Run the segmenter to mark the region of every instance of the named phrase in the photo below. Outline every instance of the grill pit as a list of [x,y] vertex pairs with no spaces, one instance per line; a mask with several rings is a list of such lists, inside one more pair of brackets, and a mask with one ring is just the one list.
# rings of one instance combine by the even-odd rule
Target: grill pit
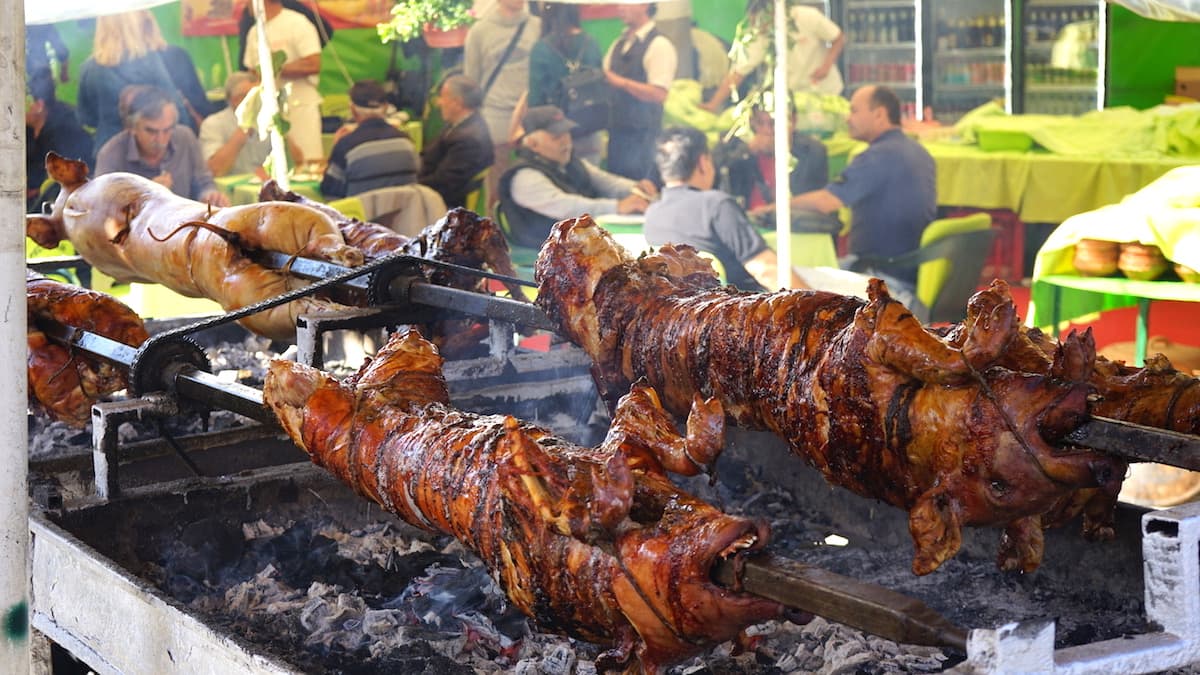
[[[122,499],[106,503],[85,496],[86,467],[75,472],[76,491],[64,490],[66,507],[35,518],[35,626],[102,672],[161,672],[219,664],[213,672],[389,673],[446,672],[590,673],[599,647],[542,633],[513,611],[473,557],[449,538],[427,535],[378,510],[308,464],[258,470],[239,477],[158,483],[181,476],[180,466],[169,457],[135,463],[121,474],[131,485]],[[1031,658],[1050,649],[1100,652],[1091,644],[1159,631],[1146,617],[1140,509],[1128,508],[1118,513],[1118,542],[1083,542],[1074,526],[1048,533],[1044,566],[1032,575],[1002,575],[992,563],[999,531],[968,529],[962,553],[925,578],[908,572],[912,553],[904,512],[827,485],[771,435],[732,429],[716,486],[687,480],[687,489],[732,512],[767,518],[773,527],[772,552],[917,597],[953,621],[974,629],[972,655],[892,643],[819,618],[804,626],[775,621],[750,630],[762,639],[755,651],[734,656],[727,645],[672,669],[672,673],[851,672],[869,673],[970,671],[991,647],[994,672],[1012,671],[1012,640],[1026,641],[1017,651]],[[463,409],[517,414],[557,429],[577,442],[594,443],[603,432],[583,363],[564,356],[557,370],[538,375],[544,355],[517,355],[502,363],[488,360],[450,364],[452,396]],[[289,442],[250,440],[205,451],[216,473],[303,458]],[[88,436],[32,421],[43,447],[87,446]],[[1200,660],[1186,610],[1172,629],[1184,644],[1163,644]],[[231,370],[260,370],[263,349],[242,345],[252,355],[213,359]],[[1184,508],[1185,532],[1175,532],[1197,565],[1193,509]],[[1195,587],[1196,579],[1151,580],[1173,599]],[[235,416],[216,413],[206,429],[238,426]],[[130,441],[157,433],[133,424],[125,429]],[[206,430],[195,418],[178,430],[182,435]],[[1145,660],[1128,672],[1164,670]],[[514,372],[525,373],[524,389],[509,384]],[[1172,665],[1174,672],[1200,672],[1200,667]],[[1064,672],[1107,672],[1073,665]],[[846,546],[830,545],[830,534],[846,539]],[[141,645],[130,634],[154,636]],[[1170,529],[1168,518],[1150,527]],[[129,593],[124,600],[103,594]]]

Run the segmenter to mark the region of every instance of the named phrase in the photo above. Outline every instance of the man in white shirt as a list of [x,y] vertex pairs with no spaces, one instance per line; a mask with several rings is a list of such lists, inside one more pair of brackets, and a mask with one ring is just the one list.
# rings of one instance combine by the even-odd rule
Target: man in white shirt
[[[264,0],[266,19],[265,31],[271,52],[282,51],[286,54],[284,65],[276,75],[278,85],[288,89],[288,121],[291,126],[288,136],[299,148],[305,158],[310,160],[324,157],[321,135],[320,96],[318,89],[319,75],[321,67],[321,45],[316,28],[302,14],[284,8],[281,0]],[[248,36],[244,64],[249,69],[259,71],[259,28],[254,25]]]
[[607,156],[608,170],[635,180],[645,179],[653,175],[655,138],[661,129],[664,102],[675,76],[678,58],[674,47],[668,39],[659,33],[652,18],[656,10],[651,3],[618,5],[618,15],[628,28],[606,53],[603,64],[608,82],[613,88],[612,115]]
[[213,176],[224,176],[230,174],[248,174],[259,171],[271,151],[269,139],[261,138],[255,129],[242,129],[237,121],[236,110],[254,85],[254,76],[244,71],[236,71],[228,77],[225,84],[226,107],[204,119],[200,127],[199,137],[202,153]]
[[[793,92],[804,91],[822,94],[841,94],[845,85],[835,64],[845,44],[845,37],[841,29],[816,8],[793,4],[789,9],[788,89]],[[766,36],[760,36],[747,46],[744,58],[735,62],[726,78],[702,107],[715,112],[728,101],[731,91],[747,76],[762,64],[767,49],[772,48]]]
[[576,125],[555,106],[535,106],[522,117],[522,127],[525,131],[517,151],[518,161],[499,179],[500,207],[506,221],[509,237],[515,245],[537,248],[541,246],[555,221],[587,213],[594,215],[643,213],[648,204],[647,197],[657,194],[656,186],[645,180],[638,182],[604,171],[573,155],[571,131]]

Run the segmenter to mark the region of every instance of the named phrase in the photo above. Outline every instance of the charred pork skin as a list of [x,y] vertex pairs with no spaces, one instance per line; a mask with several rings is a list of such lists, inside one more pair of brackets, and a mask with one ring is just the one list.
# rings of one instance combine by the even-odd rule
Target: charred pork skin
[[264,387],[264,398],[292,439],[318,464],[363,495],[415,526],[453,535],[479,555],[515,605],[545,629],[612,646],[598,666],[653,671],[718,643],[737,637],[747,625],[780,615],[782,608],[774,602],[716,586],[710,577],[713,561],[761,549],[769,536],[765,524],[730,516],[672,486],[666,470],[694,474],[714,460],[723,443],[724,416],[719,403],[695,399],[684,436],[680,436],[652,390],[639,383],[620,401],[609,437],[596,449],[579,447],[511,417],[475,415],[450,408],[437,350],[412,330],[396,334],[376,357],[343,383],[309,367],[280,360],[272,362]]
[[737,425],[775,432],[831,482],[907,510],[915,551],[912,569],[917,575],[931,572],[960,549],[962,526],[1003,526],[998,564],[1002,569],[1030,571],[1039,566],[1043,551],[1042,528],[1083,511],[1085,535],[1111,537],[1113,509],[1126,466],[1120,459],[1059,444],[1086,416],[1095,353],[1090,333],[1066,338],[1043,370],[1031,373],[995,366],[1020,328],[1013,303],[977,303],[954,342],[931,333],[875,279],[868,285],[869,301],[816,291],[788,291],[754,294],[719,286],[707,263],[688,247],[665,246],[657,253],[634,259],[587,216],[556,223],[537,260],[538,303],[567,336],[592,356],[599,385],[606,396],[643,377],[659,393],[667,410],[683,415],[695,396],[716,398]]
[[127,383],[124,371],[107,362],[91,358],[51,341],[39,326],[46,321],[88,331],[134,347],[141,345],[149,336],[142,321],[130,308],[109,295],[67,284],[27,271],[27,296],[28,394],[30,406],[41,408],[51,417],[76,427],[87,426],[92,404],[106,395],[125,388]]
[[[211,298],[229,312],[274,297],[308,283],[287,274],[255,264],[246,254],[252,250],[268,250],[313,257],[349,266],[363,264],[363,253],[346,244],[336,225],[324,214],[299,205],[275,202],[232,207],[215,210],[203,203],[179,197],[163,186],[131,173],[112,173],[88,180],[86,164],[50,153],[45,161],[49,175],[63,187],[49,216],[29,215],[26,222],[26,234],[40,245],[51,249],[64,239],[70,240],[79,254],[97,269],[119,281],[157,283],[185,296]],[[302,298],[241,320],[244,328],[276,340],[294,341],[296,318],[304,313],[343,308],[335,303],[315,298]]]

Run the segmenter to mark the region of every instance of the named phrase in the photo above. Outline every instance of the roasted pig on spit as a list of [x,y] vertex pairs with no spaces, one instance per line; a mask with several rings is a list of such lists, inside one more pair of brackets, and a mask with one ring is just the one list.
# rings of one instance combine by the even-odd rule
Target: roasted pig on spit
[[89,422],[91,405],[104,396],[125,388],[127,383],[124,371],[106,362],[92,358],[51,341],[43,332],[41,326],[47,321],[95,333],[136,348],[149,337],[141,319],[129,308],[109,295],[52,280],[27,270],[28,360],[28,393],[30,405],[44,409],[51,417],[77,427],[84,427]]
[[593,359],[598,382],[605,396],[643,377],[658,391],[667,410],[683,415],[695,395],[719,399],[730,419],[745,427],[773,431],[832,482],[907,510],[915,551],[912,570],[919,575],[931,572],[960,549],[962,526],[1003,526],[998,563],[1003,570],[1034,570],[1043,556],[1042,529],[1083,511],[1086,536],[1112,537],[1113,507],[1127,466],[1122,460],[1060,442],[1087,416],[1095,354],[1091,334],[1073,335],[1054,348],[1042,370],[1030,373],[995,366],[1020,327],[1012,302],[975,303],[954,342],[927,331],[903,305],[891,299],[883,282],[872,279],[867,300],[807,290],[752,294],[720,286],[708,263],[689,247],[664,246],[658,253],[634,259],[587,216],[556,223],[536,262],[535,279],[541,284],[537,302]]
[[[487,269],[497,274],[516,277],[507,242],[500,227],[493,221],[464,208],[452,208],[444,218],[422,230],[416,237],[406,237],[384,226],[347,217],[336,209],[293,192],[284,190],[272,179],[263,184],[259,194],[260,201],[284,201],[298,203],[320,210],[337,224],[347,244],[361,250],[368,260],[399,252],[418,257],[479,269]],[[429,281],[441,285],[471,290],[481,290],[482,280],[477,277],[454,276],[443,270],[434,270]],[[515,299],[528,300],[522,288],[514,284],[505,284]]]
[[[336,225],[326,215],[300,205],[276,202],[224,208],[214,211],[207,204],[179,197],[163,186],[131,173],[111,173],[88,181],[86,164],[50,153],[45,161],[49,175],[63,186],[50,216],[27,216],[27,235],[43,247],[51,248],[68,238],[79,254],[97,269],[119,281],[157,283],[186,296],[211,298],[229,312],[265,300],[309,283],[285,273],[255,264],[248,256],[249,251],[266,250],[313,257],[353,267],[364,262],[362,252],[346,244]],[[244,328],[273,339],[294,340],[298,315],[343,307],[325,299],[305,297],[242,319]]]
[[[1090,380],[1095,390],[1091,413],[1136,424],[1196,435],[1200,433],[1200,379],[1176,370],[1165,356],[1157,354],[1148,358],[1144,367],[1134,367],[1098,356]],[[1050,370],[1058,344],[1054,339],[1034,328],[1017,331],[994,364],[1017,371],[1044,374]],[[1012,301],[1004,283],[998,282],[991,288],[977,294],[970,301],[978,314]],[[964,324],[952,328],[947,337],[952,344],[960,344],[965,332]]]
[[736,636],[749,624],[781,615],[782,606],[759,597],[718,587],[711,579],[712,566],[719,558],[737,558],[763,547],[769,534],[764,524],[724,514],[672,485],[665,470],[693,474],[714,460],[723,443],[723,414],[719,402],[695,400],[683,438],[651,389],[638,383],[619,404],[606,442],[594,449],[575,446],[540,428],[509,417],[475,415],[450,408],[437,350],[413,330],[396,334],[376,357],[343,383],[309,367],[287,361],[272,361],[264,386],[264,399],[291,438],[322,466],[357,491],[415,526],[455,536],[481,557],[515,606],[537,621],[540,628],[612,646],[598,666],[654,670]]

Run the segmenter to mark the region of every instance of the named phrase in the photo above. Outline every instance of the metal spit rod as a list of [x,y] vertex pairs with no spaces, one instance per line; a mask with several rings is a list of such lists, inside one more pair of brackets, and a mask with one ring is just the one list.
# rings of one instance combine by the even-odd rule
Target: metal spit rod
[[717,581],[726,587],[745,591],[900,643],[952,648],[965,653],[968,631],[949,621],[919,600],[879,586],[834,573],[824,569],[773,555],[762,555],[741,560],[722,559],[717,562],[713,574]]

